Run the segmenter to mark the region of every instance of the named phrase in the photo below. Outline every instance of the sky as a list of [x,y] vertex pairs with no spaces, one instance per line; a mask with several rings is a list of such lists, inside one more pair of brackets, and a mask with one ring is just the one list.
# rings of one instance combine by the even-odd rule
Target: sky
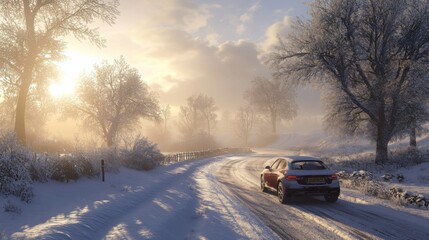
[[[120,0],[120,15],[112,26],[98,22],[94,23],[106,41],[106,48],[100,49],[88,42],[79,42],[71,37],[65,40],[68,42],[66,53],[68,60],[60,65],[64,73],[62,80],[52,88],[57,95],[71,93],[77,78],[84,71],[91,71],[93,64],[105,60],[111,61],[122,55],[131,66],[138,69],[144,81],[150,85],[152,90],[158,91],[160,104],[169,104],[174,108],[186,104],[186,99],[193,94],[203,93],[214,98],[219,108],[232,112],[244,105],[243,92],[250,87],[252,80],[256,77],[270,77],[270,71],[263,63],[264,56],[269,53],[277,42],[277,35],[285,35],[289,29],[294,18],[306,16],[308,9],[308,0],[289,0],[285,1],[273,0],[223,0],[219,1],[197,0],[165,0],[161,1],[141,0]],[[288,125],[290,129],[298,129],[295,124],[302,124],[307,121],[320,120],[322,112],[319,92],[309,89],[300,89],[298,93],[298,118]],[[317,129],[321,125],[313,124]],[[308,130],[308,126],[301,126]]]

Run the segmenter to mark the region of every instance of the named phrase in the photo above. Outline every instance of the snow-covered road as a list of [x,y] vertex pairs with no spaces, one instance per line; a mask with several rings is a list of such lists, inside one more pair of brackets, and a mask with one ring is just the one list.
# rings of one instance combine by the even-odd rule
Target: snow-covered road
[[23,207],[23,214],[14,216],[0,216],[0,229],[13,239],[380,239],[423,239],[429,237],[429,217],[414,215],[381,205],[356,200],[356,194],[344,189],[339,201],[334,204],[328,204],[320,198],[303,199],[284,206],[278,202],[275,194],[263,193],[259,190],[259,174],[265,162],[274,155],[258,153],[249,155],[227,156],[179,163],[145,172],[122,169],[119,174],[109,174],[105,183],[92,179],[81,180],[71,183],[57,183],[39,184],[35,186],[36,197],[32,203]]
[[282,205],[278,201],[275,193],[269,194],[259,191],[259,174],[265,162],[274,155],[256,155],[250,157],[231,160],[223,163],[217,171],[218,180],[223,183],[229,194],[237,196],[245,205],[280,236],[284,239],[427,239],[429,235],[429,216],[425,217],[414,215],[381,205],[357,200],[350,196],[352,191],[343,188],[339,201],[334,204],[326,203],[323,198],[309,198],[297,199],[288,205]]

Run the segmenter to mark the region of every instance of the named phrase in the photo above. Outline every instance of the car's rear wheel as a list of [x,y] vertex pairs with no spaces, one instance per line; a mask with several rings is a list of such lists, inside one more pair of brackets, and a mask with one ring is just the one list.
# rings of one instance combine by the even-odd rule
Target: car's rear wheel
[[329,195],[325,195],[324,197],[327,202],[332,203],[336,202],[338,199],[339,195],[335,194],[327,194]]
[[288,196],[287,196],[284,188],[281,182],[279,182],[277,190],[278,198],[279,202],[281,202],[283,204],[287,203],[288,199]]
[[264,175],[261,175],[260,182],[260,187],[262,191],[262,192],[266,192],[267,190],[263,176]]

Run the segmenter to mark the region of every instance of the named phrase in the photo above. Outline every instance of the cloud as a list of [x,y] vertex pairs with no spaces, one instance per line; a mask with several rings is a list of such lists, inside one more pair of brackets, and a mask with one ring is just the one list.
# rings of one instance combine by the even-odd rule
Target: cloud
[[208,35],[207,33],[206,40],[210,43],[208,44],[214,45],[218,45],[219,43],[219,34],[217,33],[209,33]]
[[[176,47],[183,50],[178,52],[172,51],[169,47],[158,49],[156,55],[149,55],[149,58],[153,58],[164,63],[169,63],[165,67],[170,70],[166,76],[159,75],[155,83],[168,88],[160,93],[161,101],[173,105],[182,105],[186,103],[186,98],[194,94],[202,93],[213,97],[219,106],[224,109],[234,110],[239,106],[244,104],[243,96],[243,92],[250,87],[251,81],[257,76],[269,74],[268,69],[258,60],[258,47],[253,43],[243,40],[226,42],[222,44],[214,46],[203,40],[184,36],[176,43],[181,45]],[[159,38],[157,43],[168,42],[170,38],[164,35],[166,37],[162,42]]]
[[270,26],[267,29],[265,33],[265,39],[263,43],[261,45],[264,52],[268,52],[272,50],[273,47],[279,43],[279,41],[278,37],[284,37],[288,32],[290,30],[292,19],[290,16],[285,16],[282,21],[279,21],[274,23]]
[[[195,25],[191,28],[186,24],[182,28],[168,27],[166,22],[152,22],[151,28],[147,26],[148,21],[146,20],[126,27],[122,32],[117,27],[107,33],[108,40],[106,49],[95,49],[89,44],[85,49],[85,53],[111,60],[123,55],[130,65],[138,69],[142,77],[153,89],[158,91],[161,103],[176,106],[186,104],[186,98],[194,94],[203,93],[213,97],[220,108],[234,110],[240,105],[244,104],[243,93],[250,85],[251,81],[257,76],[269,74],[268,69],[258,60],[259,50],[258,45],[250,41],[240,40],[219,42],[219,35],[215,33],[201,37],[190,29],[196,29]],[[182,18],[192,18],[195,14],[188,11],[189,16],[182,16]]]
[[180,72],[184,80],[166,92],[164,100],[172,103],[183,102],[188,97],[194,94],[203,93],[213,97],[222,108],[230,109],[243,104],[242,94],[250,85],[251,80],[258,75],[269,72],[265,66],[261,64],[258,58],[257,46],[250,42],[242,40],[234,42],[227,42],[217,46],[209,47],[201,43],[191,43],[195,48],[193,49],[194,55],[183,58],[175,58],[169,67],[175,72]]
[[240,23],[237,28],[237,30],[236,30],[238,34],[243,34],[246,30],[246,24],[252,21],[254,13],[256,12],[259,7],[260,7],[259,2],[257,2],[248,9],[247,10],[245,13],[240,16]]
[[174,0],[152,1],[129,0],[125,1],[122,1],[120,8],[122,14],[128,15],[120,18],[126,23],[134,22],[138,19],[138,24],[143,28],[151,28],[156,27],[169,28],[173,28],[191,32],[196,31],[206,26],[209,18],[211,17],[210,10],[212,8],[218,8],[218,5],[197,4],[190,0]]

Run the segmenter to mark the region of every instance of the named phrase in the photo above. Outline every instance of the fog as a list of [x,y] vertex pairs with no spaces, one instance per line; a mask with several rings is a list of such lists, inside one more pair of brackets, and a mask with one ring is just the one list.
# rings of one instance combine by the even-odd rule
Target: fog
[[[168,137],[165,136],[163,130],[163,122],[144,120],[140,120],[132,130],[124,133],[127,136],[122,136],[118,143],[121,145],[128,141],[132,141],[134,137],[141,136],[147,137],[158,145],[162,151],[180,151],[188,149],[189,146],[185,146],[184,142],[188,141],[178,129],[180,118],[180,106],[186,105],[186,95],[182,95],[182,99],[176,96],[177,101],[163,101],[162,96],[168,96],[168,92],[162,92],[160,95],[160,105],[170,104],[171,108],[171,112],[166,124]],[[322,105],[320,101],[320,93],[316,90],[300,88],[298,92],[296,101],[298,106],[298,114],[294,119],[287,121],[278,121],[278,134],[307,135],[319,132],[323,130],[322,121],[323,116],[322,111]],[[89,131],[84,127],[84,123],[78,119],[68,118],[63,120],[58,114],[51,114],[43,128],[44,132],[43,138],[56,142],[67,142],[69,146],[78,147],[96,146],[101,147],[106,146],[101,137],[93,132]],[[216,103],[219,108],[216,112],[217,116],[216,122],[212,132],[216,146],[229,147],[243,146],[243,144],[235,132],[234,116],[238,110],[237,106],[246,104],[240,93],[239,97],[231,96],[231,98],[237,98],[236,102],[230,101],[226,101],[226,94],[223,100],[220,95],[220,101]],[[259,142],[258,139],[270,136],[269,122],[264,121],[256,123],[250,134],[251,140],[248,145],[251,146],[258,146],[258,144],[269,144],[269,142]],[[187,94],[193,94],[189,91]]]

